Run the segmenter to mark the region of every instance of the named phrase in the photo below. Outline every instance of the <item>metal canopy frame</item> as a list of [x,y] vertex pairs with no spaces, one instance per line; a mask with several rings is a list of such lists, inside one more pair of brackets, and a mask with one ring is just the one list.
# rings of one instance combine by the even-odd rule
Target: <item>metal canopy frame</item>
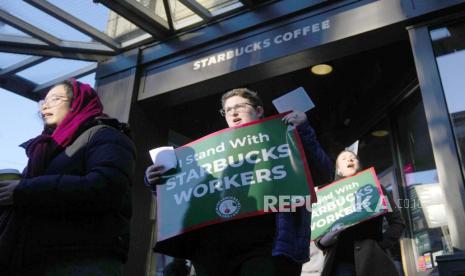
[[212,14],[204,7],[194,0],[179,0],[180,4],[181,3],[188,8],[198,15],[204,20],[205,20],[209,21],[212,17]]
[[25,37],[10,35],[0,35],[0,51],[4,52],[20,54],[45,56],[50,57],[59,57],[72,59],[100,61],[115,55],[115,52],[102,44],[90,42],[80,42],[62,41],[57,45],[51,45],[32,37]]
[[121,44],[117,42],[112,38],[104,33],[96,29],[90,25],[55,6],[46,1],[38,0],[24,0],[24,1],[37,8],[62,21],[78,30],[94,39],[111,48],[116,51],[121,49]]
[[11,74],[14,74],[30,67],[40,63],[49,59],[50,58],[35,56],[33,56],[26,59],[8,67],[4,69],[0,70],[0,77]]
[[36,86],[32,92],[40,97],[43,97],[51,87],[57,83],[59,83],[66,80],[70,78],[79,78],[90,74],[95,72],[97,68],[97,64],[92,64],[85,67],[59,77],[43,84]]
[[169,2],[169,0],[163,0],[163,4],[165,9],[165,12],[167,19],[170,31],[174,31],[174,25],[173,18],[171,14],[171,6]]
[[0,8],[0,22],[10,26],[26,34],[25,35],[7,34],[0,34],[0,52],[27,55],[31,56],[11,65],[0,69],[0,87],[33,100],[38,100],[52,84],[71,77],[81,77],[96,71],[97,64],[86,67],[41,85],[19,76],[17,73],[48,60],[52,58],[61,58],[101,62],[118,55],[132,48],[141,46],[141,43],[148,44],[165,40],[187,30],[223,17],[249,9],[256,8],[259,4],[275,2],[277,0],[240,0],[243,6],[214,16],[210,11],[196,0],[177,0],[183,5],[201,18],[201,22],[196,23],[178,30],[174,26],[174,17],[170,5],[170,0],[161,0],[166,14],[166,20],[144,6],[136,0],[93,0],[97,3],[100,3],[149,34],[148,39],[128,43],[118,41],[75,16],[46,0],[22,0],[26,3],[90,37],[94,41],[88,42],[82,42],[63,40],[48,32]]
[[38,28],[2,10],[0,10],[0,19],[5,22],[18,29],[48,44],[56,46],[60,45],[61,40],[54,36]]
[[134,0],[97,0],[97,2],[102,4],[106,6],[110,9],[118,13],[129,21],[136,25],[145,31],[150,34],[155,38],[159,40],[166,38],[169,34],[169,27],[168,22],[165,21],[160,17],[154,14],[149,10]]
[[256,5],[259,1],[249,0],[240,0],[241,3],[246,6],[252,7]]

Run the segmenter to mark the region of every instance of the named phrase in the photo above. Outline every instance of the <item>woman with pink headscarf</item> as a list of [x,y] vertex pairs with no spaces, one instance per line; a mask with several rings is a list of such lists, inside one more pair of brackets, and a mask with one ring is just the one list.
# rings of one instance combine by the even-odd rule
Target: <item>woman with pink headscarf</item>
[[44,123],[44,133],[23,144],[29,159],[28,164],[20,180],[0,181],[0,274],[9,275],[122,275],[121,268],[127,257],[129,242],[129,225],[131,214],[131,199],[130,190],[135,163],[135,149],[133,143],[125,134],[125,128],[119,122],[104,115],[102,105],[95,91],[88,85],[72,79],[54,86],[40,103],[40,110]]

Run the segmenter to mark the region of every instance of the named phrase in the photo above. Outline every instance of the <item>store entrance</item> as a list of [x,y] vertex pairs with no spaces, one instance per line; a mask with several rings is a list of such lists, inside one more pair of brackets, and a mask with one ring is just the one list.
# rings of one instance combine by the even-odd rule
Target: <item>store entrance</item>
[[[358,151],[362,164],[365,168],[374,167],[381,182],[400,206],[408,224],[405,236],[389,253],[401,271],[413,275],[434,270],[434,264],[431,260],[433,247],[437,255],[448,251],[447,230],[442,225],[430,231],[429,224],[418,225],[417,213],[408,205],[418,194],[413,192],[427,187],[422,180],[415,184],[410,183],[412,178],[434,171],[435,167],[426,122],[421,100],[415,68],[409,41],[401,41],[386,46],[328,62],[334,70],[329,74],[322,76],[315,75],[307,68],[269,79],[244,85],[252,90],[257,91],[264,102],[265,116],[277,114],[271,100],[300,87],[304,88],[316,106],[307,113],[308,119],[316,131],[319,140],[325,150],[334,159],[340,151],[356,142],[358,143]],[[227,91],[217,91],[216,94],[164,109],[157,114],[162,115],[169,129],[168,140],[175,145],[181,145],[227,127],[219,112],[221,94]],[[427,238],[429,238],[431,250],[427,250]],[[408,109],[412,102],[416,103],[414,109]],[[422,161],[432,161],[426,165]]]

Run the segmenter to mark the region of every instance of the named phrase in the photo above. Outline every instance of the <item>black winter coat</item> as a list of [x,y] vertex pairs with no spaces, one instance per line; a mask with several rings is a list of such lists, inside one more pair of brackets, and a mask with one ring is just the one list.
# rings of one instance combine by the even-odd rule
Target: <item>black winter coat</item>
[[125,262],[129,245],[129,227],[132,210],[130,189],[132,182],[135,165],[135,147],[131,140],[124,134],[112,127],[101,125],[96,125],[82,132],[71,145],[52,159],[43,175],[27,179],[22,179],[14,192],[14,207],[15,217],[19,223],[13,254],[12,264],[20,267],[39,262],[45,257],[90,256],[116,257]]

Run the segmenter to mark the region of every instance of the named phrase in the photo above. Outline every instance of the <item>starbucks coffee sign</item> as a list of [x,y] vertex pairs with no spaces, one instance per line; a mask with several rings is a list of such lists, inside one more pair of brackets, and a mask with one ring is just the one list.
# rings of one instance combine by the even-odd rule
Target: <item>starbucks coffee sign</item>
[[274,60],[281,57],[294,54],[321,44],[326,40],[331,37],[332,19],[328,17],[318,16],[308,18],[282,26],[277,27],[258,34],[241,38],[234,42],[221,45],[205,51],[195,52],[190,56],[181,60],[170,62],[165,65],[155,66],[146,70],[142,88],[138,98],[140,100],[168,92],[243,69],[252,66]]
[[330,19],[326,20],[301,27],[292,30],[277,34],[272,37],[265,38],[261,40],[251,42],[247,44],[220,52],[200,59],[193,62],[193,70],[200,70],[207,67],[225,62],[244,55],[250,55],[260,51],[262,51],[277,45],[292,43],[295,39],[308,37],[315,33],[322,32],[330,28]]

